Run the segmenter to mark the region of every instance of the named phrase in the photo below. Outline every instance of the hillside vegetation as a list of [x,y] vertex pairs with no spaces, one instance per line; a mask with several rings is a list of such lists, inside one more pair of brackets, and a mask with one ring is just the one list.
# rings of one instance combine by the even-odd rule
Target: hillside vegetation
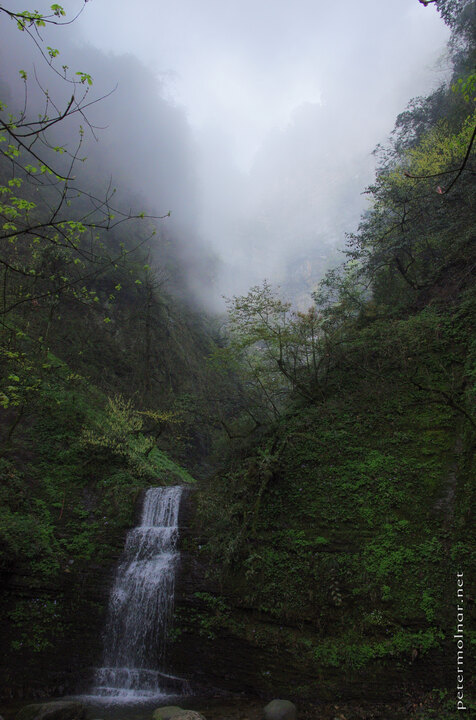
[[[74,689],[84,670],[98,663],[109,580],[128,528],[133,525],[142,490],[151,485],[191,483],[206,471],[222,431],[217,418],[220,396],[226,396],[221,379],[206,364],[217,343],[216,321],[196,311],[166,229],[167,218],[155,218],[115,207],[113,190],[100,191],[104,179],[78,173],[86,182],[85,189],[76,178],[85,130],[77,127],[77,144],[70,124],[65,144],[53,146],[53,135],[64,120],[87,119],[83,108],[92,79],[85,72],[67,79],[74,98],[58,111],[61,100],[45,92],[43,116],[26,90],[33,84],[25,71],[20,72],[25,88],[25,106],[19,112],[1,102],[0,153],[0,440],[0,572],[2,580],[2,691],[7,697]],[[61,21],[64,11],[55,5],[50,16],[24,12],[15,16],[20,29],[31,34],[49,22]],[[122,188],[122,198],[134,197],[134,187]],[[169,276],[182,291],[171,295]],[[57,50],[47,48],[52,62]]]
[[[474,498],[476,269],[474,172],[475,92],[470,5],[441,4],[453,29],[454,78],[428,97],[415,99],[398,118],[388,147],[378,149],[380,163],[374,184],[368,190],[372,202],[356,233],[348,238],[347,263],[326,275],[308,313],[296,313],[267,283],[230,302],[230,344],[215,357],[223,367],[239,367],[256,398],[247,425],[250,434],[231,458],[229,471],[215,476],[202,486],[196,522],[201,548],[193,550],[209,568],[209,577],[195,597],[193,623],[188,620],[186,608],[178,608],[177,647],[182,647],[198,634],[204,647],[202,662],[226,641],[260,661],[253,685],[266,692],[333,699],[338,695],[401,699],[416,688],[435,692],[440,714],[448,691],[448,715],[454,709],[456,572],[465,575],[465,645],[468,661],[475,638],[470,628],[475,609],[469,569],[475,565]],[[246,436],[244,419],[236,435]]]
[[[475,600],[468,573],[475,563],[474,482],[476,346],[475,162],[474,3],[437,0],[437,7],[452,30],[453,78],[428,97],[414,99],[398,118],[388,146],[377,148],[379,166],[359,228],[348,239],[346,264],[327,273],[306,312],[297,312],[267,281],[230,300],[226,334],[217,319],[197,311],[186,291],[172,293],[166,278],[172,273],[175,290],[183,279],[173,250],[163,254],[162,220],[114,210],[111,196],[101,201],[75,187],[66,166],[79,160],[47,142],[43,165],[19,141],[29,126],[24,116],[9,119],[2,104],[0,175],[1,256],[0,397],[0,575],[5,591],[1,603],[5,652],[1,672],[6,697],[73,691],[98,659],[110,576],[144,489],[151,485],[196,482],[188,531],[183,541],[184,569],[169,646],[174,670],[204,684],[296,698],[332,699],[338,696],[395,699],[435,689],[426,718],[444,712],[454,684],[456,572],[465,574],[465,651],[469,663]],[[75,83],[89,83],[85,73]]]

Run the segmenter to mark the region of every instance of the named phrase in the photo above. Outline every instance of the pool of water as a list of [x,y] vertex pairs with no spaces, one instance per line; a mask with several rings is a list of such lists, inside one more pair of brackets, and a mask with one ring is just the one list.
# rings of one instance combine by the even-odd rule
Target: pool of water
[[[177,696],[166,696],[143,702],[137,701],[133,703],[96,697],[77,696],[73,699],[81,700],[88,708],[88,720],[152,720],[152,713],[156,708],[167,705],[175,705],[200,712],[208,720],[263,720],[263,709],[268,701],[262,699],[242,696],[225,697]],[[335,720],[335,718],[349,720],[408,720],[413,714],[413,709],[418,706],[408,701],[400,703],[367,703],[362,700],[344,704],[337,702],[311,704],[307,703],[298,703],[298,720]],[[17,700],[6,705],[0,705],[0,715],[6,720],[14,720],[20,709],[27,704],[74,698],[51,698],[47,700]],[[432,717],[443,717],[435,707]]]
[[249,698],[217,698],[190,696],[184,697],[164,696],[152,700],[142,701],[136,700],[132,703],[121,702],[116,699],[112,701],[90,697],[83,697],[82,701],[88,706],[91,720],[151,720],[152,714],[156,708],[167,705],[177,705],[185,709],[192,709],[201,713],[209,720],[262,720],[263,701]]
[[224,697],[196,696],[175,696],[167,695],[144,699],[137,698],[132,702],[122,698],[112,698],[82,695],[58,698],[21,700],[12,702],[0,707],[0,715],[6,720],[14,720],[20,709],[29,704],[65,700],[73,700],[81,702],[87,706],[89,720],[151,720],[153,711],[159,707],[170,705],[177,705],[185,709],[191,709],[199,712],[205,716],[207,720],[262,720],[262,710],[266,703],[259,699],[241,696]]

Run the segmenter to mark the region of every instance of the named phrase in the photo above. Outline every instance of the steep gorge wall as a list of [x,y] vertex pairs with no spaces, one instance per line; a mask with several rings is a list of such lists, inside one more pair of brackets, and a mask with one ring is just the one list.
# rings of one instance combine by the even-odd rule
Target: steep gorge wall
[[[278,430],[281,442],[256,518],[253,509],[264,476],[256,459],[247,462],[234,474],[213,479],[191,495],[186,514],[182,564],[176,591],[175,627],[168,659],[177,674],[187,676],[195,686],[322,700],[347,697],[381,701],[401,698],[406,694],[454,685],[454,648],[451,639],[455,621],[456,570],[468,567],[474,542],[470,521],[471,482],[474,452],[471,436],[463,431],[460,417],[448,408],[413,407],[411,416],[396,409],[405,399],[394,392],[377,402],[368,388],[366,403],[361,396],[357,413],[355,395],[326,408],[307,408],[288,418]],[[467,623],[475,611],[468,586]]]
[[[87,561],[77,559],[63,567],[61,573],[50,580],[26,572],[25,566],[12,566],[0,576],[2,591],[0,598],[0,631],[3,650],[0,660],[0,700],[43,698],[87,691],[91,685],[94,668],[100,666],[103,652],[103,636],[110,594],[118,561],[123,551],[127,531],[136,524],[141,512],[144,492],[139,490],[124,500],[125,514],[120,525],[107,534],[107,542],[101,546],[101,552]],[[89,502],[100,504],[99,498],[89,493]]]
[[[14,569],[1,575],[1,581],[3,589],[0,607],[2,644],[5,650],[0,661],[0,685],[2,689],[2,699],[39,698],[58,696],[87,688],[91,678],[91,669],[99,663],[102,646],[102,634],[107,608],[108,596],[116,561],[121,549],[121,538],[117,538],[116,554],[112,554],[108,563],[94,563],[80,569],[70,568],[59,581],[49,584]],[[41,632],[37,629],[41,617]],[[42,618],[47,611],[46,623]]]

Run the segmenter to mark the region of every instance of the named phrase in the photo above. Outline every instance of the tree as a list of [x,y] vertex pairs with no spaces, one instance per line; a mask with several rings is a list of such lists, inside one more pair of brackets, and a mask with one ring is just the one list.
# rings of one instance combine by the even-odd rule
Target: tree
[[[29,77],[25,70],[19,72],[24,91],[23,108],[13,113],[0,98],[0,227],[2,286],[0,313],[3,330],[10,332],[18,312],[36,314],[41,307],[51,313],[65,294],[81,303],[98,302],[94,284],[105,272],[113,270],[151,236],[143,237],[139,244],[127,247],[107,240],[108,234],[124,222],[145,217],[142,213],[124,212],[112,205],[115,190],[110,186],[101,198],[79,187],[75,179],[75,168],[82,159],[80,155],[86,129],[95,137],[96,129],[88,122],[87,109],[103,98],[90,99],[89,95],[93,80],[89,74],[81,71],[71,74],[67,66],[57,67],[59,51],[44,44],[39,31],[47,25],[65,25],[65,10],[55,3],[48,15],[36,11],[13,12],[0,5],[0,17],[15,23],[19,31],[28,34],[38,50],[49,72],[56,74],[72,92],[64,107],[46,90],[35,73],[35,82],[44,101],[41,112],[29,102]],[[71,119],[78,119],[76,147],[72,151],[64,144],[54,144],[54,134],[57,126]],[[69,23],[74,21],[82,11],[81,9]]]
[[304,312],[293,310],[290,303],[283,300],[268,282],[264,281],[262,285],[253,286],[247,295],[228,299],[229,320],[227,328],[229,336],[228,343],[221,355],[224,362],[232,363],[235,370],[241,374],[242,382],[250,388],[258,414],[266,421],[272,418],[278,419],[293,395],[309,401],[322,396],[326,362],[328,357],[326,350],[328,338],[322,315],[313,306]]
[[[389,296],[399,303],[433,286],[448,263],[454,263],[472,240],[470,231],[474,177],[468,151],[474,136],[475,113],[470,111],[462,121],[452,124],[451,117],[440,119],[414,142],[407,145],[400,144],[390,158],[379,169],[375,183],[367,190],[373,200],[372,208],[362,219],[358,232],[349,236],[349,256],[361,262],[362,272],[378,297],[388,303]],[[451,179],[445,191],[435,192],[437,183],[443,183],[445,178]]]
[[452,29],[453,33],[466,41],[470,43],[474,42],[475,8],[474,0],[418,0],[425,7],[434,3],[437,9],[445,23]]
[[[86,71],[71,72],[66,65],[60,65],[59,51],[44,42],[41,32],[48,25],[61,26],[74,22],[85,6],[69,22],[61,5],[53,4],[49,13],[34,11],[15,12],[0,4],[0,22],[13,24],[13,31],[26,34],[38,53],[45,73],[60,79],[60,86],[65,92],[50,93],[36,69],[31,78],[25,69],[20,69],[18,78],[24,96],[19,108],[11,107],[0,96],[0,365],[3,382],[0,388],[0,404],[4,416],[5,438],[8,446],[20,421],[32,413],[41,395],[41,387],[51,379],[53,359],[49,349],[53,341],[58,349],[58,323],[63,322],[62,337],[75,325],[62,321],[62,317],[79,319],[78,307],[83,311],[81,319],[86,334],[110,321],[111,307],[126,282],[135,285],[144,262],[142,249],[155,233],[152,217],[113,206],[114,189],[110,183],[103,195],[82,187],[74,177],[83,161],[81,154],[86,132],[96,138],[96,128],[88,121],[88,109],[104,97],[91,98],[93,80]],[[61,128],[67,128],[69,142],[59,143],[56,139]],[[140,220],[141,226],[130,233],[132,220]],[[42,97],[41,107],[31,96]],[[128,234],[123,233],[128,222]]]

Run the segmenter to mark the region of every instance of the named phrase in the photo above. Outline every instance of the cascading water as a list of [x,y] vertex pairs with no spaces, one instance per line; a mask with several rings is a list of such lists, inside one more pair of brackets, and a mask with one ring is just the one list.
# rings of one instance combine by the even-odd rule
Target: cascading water
[[93,693],[100,696],[128,700],[160,696],[172,690],[180,691],[181,680],[162,672],[167,628],[173,605],[175,571],[178,554],[176,547],[178,535],[178,516],[182,487],[149,488],[145,496],[140,525],[128,532],[123,555],[119,564],[110,598],[105,640],[103,667],[96,670]]

